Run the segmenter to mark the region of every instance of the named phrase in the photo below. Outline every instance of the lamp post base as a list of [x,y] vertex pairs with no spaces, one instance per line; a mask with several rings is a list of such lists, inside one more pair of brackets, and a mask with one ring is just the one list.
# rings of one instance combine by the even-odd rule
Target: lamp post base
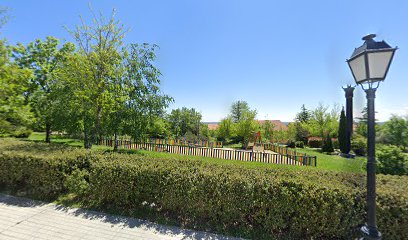
[[366,225],[365,225],[360,228],[362,229],[360,229],[363,236],[361,239],[379,240],[381,240],[382,235],[381,234],[378,230],[377,228],[373,228]]

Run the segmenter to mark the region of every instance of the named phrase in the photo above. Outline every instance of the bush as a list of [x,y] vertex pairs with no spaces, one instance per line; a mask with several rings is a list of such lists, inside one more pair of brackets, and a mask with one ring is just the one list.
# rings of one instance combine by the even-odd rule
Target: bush
[[298,141],[295,143],[296,147],[297,148],[304,148],[304,142],[302,141]]
[[408,160],[400,148],[391,145],[389,146],[380,146],[376,152],[377,160],[377,172],[382,174],[403,175],[408,175]]
[[332,139],[333,148],[335,149],[339,149],[340,148],[339,144],[339,140],[338,139],[334,139],[333,141]]
[[365,156],[367,152],[367,141],[364,137],[360,136],[357,136],[353,138],[351,142],[351,149],[356,155],[361,156]]
[[322,151],[323,152],[331,153],[334,152],[332,140],[330,136],[327,136],[324,140],[323,142]]
[[17,138],[27,138],[32,134],[32,130],[28,129],[24,127],[20,127],[16,129],[12,134],[12,136],[13,136]]
[[291,148],[295,148],[296,146],[295,141],[291,140],[288,140],[286,144],[287,147]]
[[[318,170],[309,168],[299,169],[248,168],[234,165],[222,165],[202,162],[198,160],[177,160],[172,157],[160,158],[115,153],[109,154],[72,149],[60,149],[59,146],[37,143],[18,142],[8,143],[4,140],[0,140],[0,184],[4,187],[27,190],[40,196],[53,197],[59,193],[75,191],[80,194],[78,201],[89,201],[96,207],[119,211],[125,213],[133,213],[148,209],[186,227],[195,227],[227,234],[233,234],[248,238],[309,239],[351,239],[355,230],[365,220],[365,183],[366,175],[360,174]],[[378,175],[377,201],[378,223],[385,239],[408,239],[408,214],[408,176],[398,176]]]
[[322,147],[322,143],[323,143],[321,139],[311,139],[309,140],[308,141],[308,146],[311,148],[320,148]]

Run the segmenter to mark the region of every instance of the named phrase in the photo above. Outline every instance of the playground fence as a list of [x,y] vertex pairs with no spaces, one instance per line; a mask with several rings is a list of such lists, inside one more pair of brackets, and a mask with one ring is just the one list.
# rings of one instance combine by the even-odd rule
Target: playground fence
[[[276,153],[260,152],[219,148],[215,148],[178,145],[146,142],[140,143],[129,140],[117,140],[118,149],[148,150],[149,151],[164,152],[183,155],[200,156],[204,157],[224,159],[229,160],[246,161],[279,164],[306,166],[317,166],[317,156],[309,156],[305,154],[299,154],[293,151],[280,149],[271,147],[271,151],[275,150],[280,151]],[[113,140],[109,139],[101,139],[98,143],[101,145],[113,146],[114,144]]]

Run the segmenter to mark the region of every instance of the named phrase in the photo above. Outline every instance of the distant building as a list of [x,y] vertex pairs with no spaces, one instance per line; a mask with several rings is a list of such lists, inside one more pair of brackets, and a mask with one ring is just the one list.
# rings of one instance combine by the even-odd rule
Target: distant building
[[[281,130],[285,131],[288,130],[288,126],[279,120],[257,120],[260,125],[266,124],[265,123],[266,121],[270,121],[274,126],[274,130],[277,131]],[[209,131],[210,130],[215,130],[219,127],[219,123],[207,123]]]

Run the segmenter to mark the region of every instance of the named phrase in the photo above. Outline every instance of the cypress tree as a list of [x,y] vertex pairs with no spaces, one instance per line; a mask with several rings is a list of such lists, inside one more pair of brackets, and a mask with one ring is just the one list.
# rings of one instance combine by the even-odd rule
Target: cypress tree
[[340,151],[344,154],[348,154],[350,150],[350,147],[348,143],[347,125],[345,113],[343,108],[341,112],[339,124],[338,133],[338,139]]

